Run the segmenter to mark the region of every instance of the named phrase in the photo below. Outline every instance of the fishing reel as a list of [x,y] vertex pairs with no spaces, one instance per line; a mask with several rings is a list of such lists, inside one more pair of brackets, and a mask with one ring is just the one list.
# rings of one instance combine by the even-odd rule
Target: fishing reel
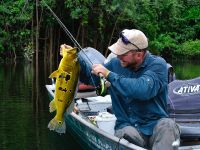
[[96,87],[96,91],[97,95],[101,96],[105,96],[107,93],[107,89],[110,85],[110,82],[106,80],[106,78],[100,75],[100,84]]

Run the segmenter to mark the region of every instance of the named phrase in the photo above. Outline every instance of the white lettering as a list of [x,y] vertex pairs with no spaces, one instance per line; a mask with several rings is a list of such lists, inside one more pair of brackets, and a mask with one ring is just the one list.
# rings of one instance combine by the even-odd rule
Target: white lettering
[[112,146],[106,143],[105,141],[106,140],[102,138],[94,135],[90,132],[84,131],[86,132],[84,132],[87,137],[88,140],[98,148],[96,149],[103,149],[112,150]]
[[195,90],[195,86],[191,86],[191,92],[194,92]]
[[187,92],[190,93],[190,88],[193,86],[188,86],[188,88]]
[[199,90],[199,87],[197,85],[195,91],[196,92],[200,91]]
[[179,94],[182,94],[183,92],[183,88],[181,87],[178,91]]
[[183,86],[183,91],[184,89],[183,93],[186,93],[187,92],[187,88],[188,88],[186,85],[184,88]]
[[200,85],[197,85],[198,91],[199,93],[200,89]]
[[188,86],[187,84],[187,86],[183,86],[179,88],[178,87],[175,91],[177,92],[174,92],[181,95],[182,94],[188,94],[186,93],[190,94],[195,93],[195,94],[200,93],[200,84],[196,85],[192,85]]

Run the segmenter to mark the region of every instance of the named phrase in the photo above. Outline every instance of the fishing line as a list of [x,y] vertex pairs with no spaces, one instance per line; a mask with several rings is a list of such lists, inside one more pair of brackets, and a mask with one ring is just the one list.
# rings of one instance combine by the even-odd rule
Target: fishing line
[[93,65],[93,63],[84,51],[81,50],[83,50],[83,49],[73,36],[63,23],[54,12],[47,4],[44,0],[40,1],[43,2],[45,5],[49,10],[52,14],[63,29],[69,38],[71,39],[75,46],[77,46],[79,51],[82,51],[84,55],[85,55],[91,64]]

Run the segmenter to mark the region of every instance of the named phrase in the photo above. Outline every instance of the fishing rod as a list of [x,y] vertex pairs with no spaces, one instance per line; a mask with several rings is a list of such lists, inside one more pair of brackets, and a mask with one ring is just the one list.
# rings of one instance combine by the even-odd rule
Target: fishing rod
[[[47,4],[44,0],[40,1],[44,4],[54,17],[60,25],[64,31],[74,44],[78,49],[80,53],[81,50],[91,64],[93,65],[93,63],[87,55],[83,50],[83,49],[77,41],[70,32],[67,28],[59,18],[54,12]],[[94,81],[93,82],[93,78],[92,77],[92,81],[94,85],[96,88],[96,91],[98,95],[102,95],[102,96],[106,94],[107,86],[106,86],[108,82],[104,76],[100,73],[99,72],[100,82],[100,87],[96,87]]]
[[44,0],[42,0],[43,3],[48,9],[52,14],[57,21],[63,29],[67,35],[71,40],[74,44],[74,45],[78,47],[79,51],[83,50],[82,49],[82,47],[80,45],[73,36],[63,23],[54,12],[47,4]]

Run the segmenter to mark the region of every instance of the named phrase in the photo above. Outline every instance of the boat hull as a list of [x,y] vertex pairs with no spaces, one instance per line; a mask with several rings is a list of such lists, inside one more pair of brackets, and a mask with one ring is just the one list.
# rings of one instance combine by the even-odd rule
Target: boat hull
[[96,150],[96,149],[105,150],[111,150],[115,149],[124,150],[145,150],[145,149],[130,143],[124,139],[120,139],[107,133],[102,130],[98,128],[94,125],[88,122],[83,119],[78,115],[72,112],[70,115],[65,114],[65,119],[67,126],[67,127],[71,133],[80,139],[81,141],[80,143],[84,145],[83,147],[84,149],[88,149],[88,148]]

